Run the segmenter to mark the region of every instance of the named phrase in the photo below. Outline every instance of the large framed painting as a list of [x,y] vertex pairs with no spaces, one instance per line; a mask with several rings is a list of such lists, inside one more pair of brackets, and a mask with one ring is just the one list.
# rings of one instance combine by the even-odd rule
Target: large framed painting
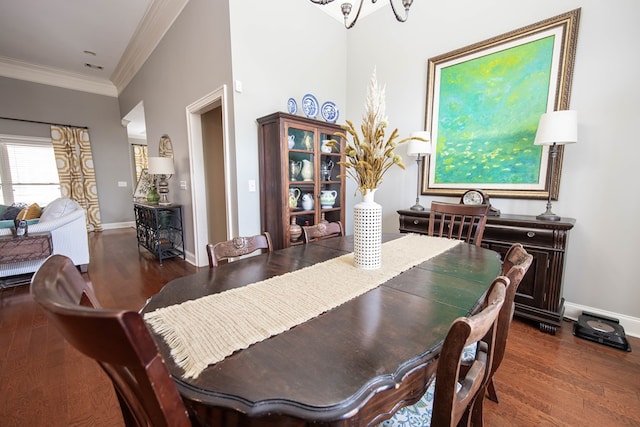
[[561,173],[563,146],[560,144],[555,166],[554,182],[549,182],[550,166],[547,146],[533,145],[540,116],[549,111],[569,109],[570,94],[578,32],[580,8],[566,13],[490,39],[429,59],[428,64],[426,127],[431,133],[433,147],[431,156],[423,165],[422,194],[460,195],[469,188],[479,188],[496,197],[537,198],[557,197]]

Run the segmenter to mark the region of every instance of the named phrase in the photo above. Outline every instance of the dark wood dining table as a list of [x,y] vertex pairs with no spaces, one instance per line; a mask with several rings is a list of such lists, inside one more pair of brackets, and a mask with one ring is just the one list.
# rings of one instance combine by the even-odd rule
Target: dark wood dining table
[[[375,425],[403,406],[413,403],[423,395],[434,376],[441,344],[453,319],[477,311],[492,280],[499,274],[501,266],[499,256],[496,252],[469,244],[461,243],[386,282],[361,296],[287,331],[250,346],[205,369],[197,378],[184,378],[182,369],[175,364],[165,341],[159,334],[154,337],[185,403],[203,421],[212,426],[303,426],[307,425],[358,426]],[[173,280],[147,302],[142,313],[267,279],[352,252],[354,238],[346,236],[296,246],[236,261]],[[402,235],[384,234],[383,241],[395,239]],[[325,277],[331,281],[340,281],[341,277]]]

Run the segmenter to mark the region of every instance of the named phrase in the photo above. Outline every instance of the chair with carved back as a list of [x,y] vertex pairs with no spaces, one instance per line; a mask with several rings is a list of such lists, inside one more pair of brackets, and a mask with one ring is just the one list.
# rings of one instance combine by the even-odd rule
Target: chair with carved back
[[480,247],[486,223],[489,205],[468,205],[449,203],[435,202],[431,202],[428,232],[428,236],[434,236],[451,238],[461,240]]
[[30,290],[33,298],[42,308],[48,317],[70,344],[82,353],[98,362],[111,380],[120,404],[125,425],[130,426],[190,426],[192,422],[175,385],[139,312],[119,310],[107,310],[95,307],[95,300],[91,301],[91,295],[82,276],[69,258],[61,255],[53,255],[46,260],[33,277]]
[[[493,282],[484,301],[482,311],[470,317],[457,318],[451,325],[443,343],[438,361],[435,379],[420,400],[414,405],[402,408],[395,413],[393,417],[381,423],[379,427],[420,426],[452,426],[466,424],[481,426],[483,421],[483,398],[494,355],[496,327],[498,317],[504,302],[506,292],[509,286],[509,279],[500,275]],[[461,369],[461,355],[464,348],[480,341],[487,344],[479,346],[480,350],[476,352],[475,357],[468,369]]]
[[344,235],[344,230],[342,225],[340,221],[334,222],[322,222],[318,224],[310,226],[303,226],[303,242],[307,243],[328,238],[336,237]]
[[214,244],[209,243],[206,247],[209,261],[209,267],[216,267],[220,261],[249,254],[259,250],[263,250],[267,252],[272,252],[273,247],[269,233],[265,231],[262,234],[248,237],[236,237],[230,240],[221,242]]

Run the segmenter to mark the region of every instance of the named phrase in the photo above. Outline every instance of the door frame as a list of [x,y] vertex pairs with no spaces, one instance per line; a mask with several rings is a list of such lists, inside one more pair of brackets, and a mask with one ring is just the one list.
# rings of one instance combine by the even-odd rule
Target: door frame
[[190,104],[186,107],[187,123],[187,131],[191,182],[193,225],[193,234],[195,265],[199,267],[208,265],[208,258],[205,247],[208,242],[209,226],[206,213],[207,207],[207,201],[201,115],[217,107],[222,107],[222,133],[224,158],[225,200],[225,205],[227,228],[227,237],[234,235],[237,225],[235,221],[237,208],[232,202],[232,187],[233,181],[231,152],[228,121],[227,84],[222,86]]

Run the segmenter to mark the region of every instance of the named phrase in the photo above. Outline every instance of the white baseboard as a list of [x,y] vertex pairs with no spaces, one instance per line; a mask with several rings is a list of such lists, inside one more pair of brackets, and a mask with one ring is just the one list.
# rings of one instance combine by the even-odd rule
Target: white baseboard
[[192,265],[197,267],[196,263],[195,262],[195,255],[193,252],[185,250],[185,256],[186,254],[185,261]]
[[129,221],[127,222],[112,223],[104,224],[103,222],[102,226],[103,230],[115,229],[124,228],[135,228],[135,222],[133,221]]
[[568,302],[565,302],[565,310],[564,317],[568,318],[575,321],[582,312],[585,311],[613,318],[618,319],[620,324],[624,328],[626,336],[627,335],[640,338],[640,318],[633,317],[600,309]]

